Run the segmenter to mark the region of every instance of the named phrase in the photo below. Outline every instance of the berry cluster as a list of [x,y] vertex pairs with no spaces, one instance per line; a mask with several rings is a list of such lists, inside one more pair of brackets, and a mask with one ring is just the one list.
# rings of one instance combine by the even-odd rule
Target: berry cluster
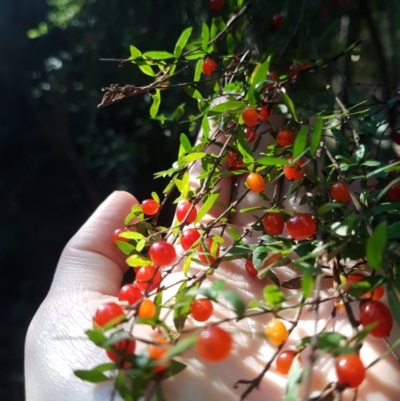
[[[399,263],[398,222],[388,227],[391,217],[399,217],[400,183],[398,159],[383,160],[366,150],[373,137],[361,132],[350,139],[331,128],[341,154],[334,147],[325,145],[326,130],[332,126],[332,117],[323,110],[314,121],[290,99],[291,87],[323,63],[292,63],[282,76],[270,69],[270,58],[257,62],[248,54],[227,58],[210,39],[210,28],[204,24],[201,51],[196,41],[185,56],[184,63],[196,62],[194,82],[206,77],[196,88],[187,83],[188,93],[199,102],[203,135],[194,146],[185,134],[181,135],[178,161],[171,169],[158,173],[158,177],[170,177],[162,203],[156,194],[133,207],[122,227],[112,234],[112,241],[127,256],[126,263],[135,270],[135,280],[121,288],[117,300],[100,306],[93,318],[96,343],[102,347],[117,369],[134,369],[132,377],[143,382],[170,377],[186,367],[174,358],[192,347],[205,362],[219,362],[230,357],[236,341],[236,320],[263,319],[263,332],[259,333],[275,350],[262,375],[273,365],[279,374],[295,377],[301,365],[307,373],[301,380],[311,380],[313,357],[303,357],[306,352],[331,355],[335,360],[336,382],[331,384],[332,393],[359,387],[365,380],[367,368],[362,361],[362,342],[369,338],[386,338],[391,334],[394,323],[391,311],[382,300],[386,292],[394,305],[400,305],[397,293],[400,286],[395,264]],[[292,334],[307,307],[318,309],[319,302],[330,302],[333,320],[337,314],[346,319],[357,335],[350,338],[315,321],[315,334],[295,341]],[[224,280],[206,280],[233,259],[243,267],[243,280],[249,280],[249,286],[266,278],[261,299],[254,299],[247,306],[235,291],[228,290]],[[158,220],[166,201],[178,192],[174,225],[169,229],[159,225]],[[200,93],[202,83],[224,95],[225,102],[216,105]],[[247,215],[249,223],[241,232],[228,223],[239,214]],[[283,14],[275,14],[270,25],[276,35],[285,30]],[[146,325],[153,330],[150,339],[134,337],[137,325]],[[295,278],[283,282],[278,278],[289,263],[297,274]],[[230,200],[221,200],[221,185],[227,178],[231,187]],[[358,115],[344,110],[344,130],[355,131],[349,124]],[[218,13],[224,9],[224,0],[210,0],[210,10]],[[395,147],[400,144],[400,130],[396,129],[390,135]],[[322,300],[322,282],[332,284],[326,299]],[[227,318],[218,320],[214,308],[225,309]],[[216,217],[204,219],[215,206],[222,210]],[[246,197],[259,200],[256,206],[244,207]],[[165,277],[178,271],[182,273],[173,284]],[[249,382],[248,393],[260,384],[259,377]],[[298,311],[295,319],[284,318],[287,310]],[[144,354],[136,351],[137,342],[143,342]],[[224,89],[218,79],[232,78]],[[191,116],[187,119],[194,125],[199,118]],[[279,71],[290,63],[274,65]],[[278,126],[273,121],[274,117],[282,118]],[[199,184],[193,189],[191,177]],[[175,56],[177,65],[184,59]]]

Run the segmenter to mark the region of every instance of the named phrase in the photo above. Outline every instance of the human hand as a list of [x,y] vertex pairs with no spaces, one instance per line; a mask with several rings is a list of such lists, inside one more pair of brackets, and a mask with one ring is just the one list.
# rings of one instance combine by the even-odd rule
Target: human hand
[[[126,267],[123,256],[110,240],[111,233],[119,227],[132,206],[139,202],[127,192],[116,192],[105,201],[66,246],[59,262],[51,289],[32,322],[27,336],[26,349],[26,389],[27,401],[67,400],[104,401],[112,400],[113,382],[95,385],[81,381],[72,372],[77,369],[86,369],[107,361],[105,353],[83,337],[83,332],[90,327],[92,318],[99,305],[116,299]],[[228,358],[216,364],[202,361],[193,349],[185,352],[180,360],[188,366],[183,372],[163,382],[164,393],[167,401],[239,400],[247,385],[242,384],[234,389],[234,384],[241,379],[251,380],[258,376],[278,348],[257,335],[263,333],[265,325],[272,317],[270,313],[235,321],[224,323],[223,327],[232,332],[234,340],[234,349]],[[367,371],[367,379],[359,388],[356,400],[386,401],[397,399],[400,395],[396,384],[400,378],[400,371],[394,357],[390,355]],[[247,306],[249,301],[262,298],[262,290],[269,280],[258,280],[249,276],[244,269],[244,259],[222,262],[213,275],[207,278],[206,285],[216,279],[224,279],[228,289],[235,291]],[[204,219],[204,223],[211,221],[220,215],[229,203],[244,196],[237,208],[265,205],[258,195],[244,190],[244,177],[239,177],[236,198],[231,200],[232,178],[225,178],[220,184],[219,206],[212,209]],[[259,383],[259,389],[249,393],[245,400],[269,399],[278,401],[282,399],[287,378],[275,372],[273,365]],[[321,389],[330,381],[336,381],[331,357],[323,357],[317,362],[313,371],[312,390]],[[294,346],[297,340],[314,332],[315,312],[305,307],[285,347]],[[369,339],[364,342],[361,354],[365,366],[383,353],[386,347],[382,340]],[[230,217],[230,223],[240,233],[251,227],[255,215],[261,216],[263,212],[254,212]],[[344,314],[338,314],[336,318],[330,320],[328,329],[334,328],[345,334],[351,334],[352,330]],[[333,309],[333,300],[320,304],[318,321],[319,327],[327,323]],[[273,269],[282,283],[300,274],[289,265]],[[217,304],[212,322],[235,316],[223,304]],[[308,205],[300,205],[293,195],[282,204],[286,209],[296,211],[308,211]],[[169,286],[182,280],[183,276],[178,267],[163,280],[163,285]],[[148,335],[148,328],[137,327],[134,336],[143,337]],[[322,297],[333,297],[333,291],[329,285],[320,292]],[[296,311],[291,310],[279,316],[288,319],[296,319]],[[353,400],[354,392],[347,390],[341,400]],[[256,243],[259,233],[254,232],[245,241]],[[267,185],[266,193],[271,199],[275,185]],[[265,135],[260,150],[271,140],[271,136]],[[225,247],[233,241],[225,233]],[[305,367],[308,359],[304,355],[302,363]],[[194,168],[192,172],[194,186],[196,172]],[[284,290],[286,295],[296,291]],[[194,271],[202,268],[194,266]]]

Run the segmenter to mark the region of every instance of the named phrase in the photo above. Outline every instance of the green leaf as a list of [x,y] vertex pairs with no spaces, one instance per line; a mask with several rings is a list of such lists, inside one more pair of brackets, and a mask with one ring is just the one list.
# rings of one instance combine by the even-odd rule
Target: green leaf
[[298,133],[296,137],[295,141],[293,145],[293,159],[295,159],[301,155],[305,149],[307,145],[308,130],[308,126],[303,126]]
[[280,94],[282,97],[284,102],[288,108],[293,118],[296,122],[299,122],[296,111],[295,107],[292,100],[291,99],[285,92],[281,91]]
[[301,382],[302,372],[302,368],[299,361],[299,357],[297,355],[291,365],[288,375],[288,382],[287,382],[285,395],[283,401],[299,401],[299,386]]
[[273,308],[277,307],[279,308],[282,304],[284,300],[284,296],[282,291],[280,290],[278,286],[274,284],[271,284],[264,287],[263,292],[264,298],[268,306],[269,307]]
[[201,101],[203,100],[203,98],[200,92],[196,89],[195,89],[189,85],[188,85],[184,87],[184,91],[190,96],[195,99]]
[[156,76],[156,74],[150,65],[147,64],[146,61],[140,62],[138,60],[137,64],[140,70],[145,74],[149,76],[154,77]]
[[252,107],[256,106],[257,102],[256,95],[255,97],[256,88],[258,88],[260,83],[261,83],[266,79],[269,69],[271,59],[270,55],[266,61],[261,64],[257,64],[252,73],[251,79],[250,81],[251,83],[248,92],[248,96],[249,102]]
[[234,292],[229,290],[224,290],[219,293],[219,297],[220,296],[226,300],[231,306],[239,318],[243,316],[245,312],[245,306],[243,302],[239,296]]
[[117,390],[119,394],[123,399],[125,401],[134,401],[134,399],[128,387],[127,382],[126,384],[127,379],[126,375],[120,371],[117,376],[115,380],[115,387]]
[[157,193],[155,192],[151,192],[151,195],[154,200],[158,203],[160,204],[160,199]]
[[345,208],[346,206],[341,203],[335,202],[328,202],[318,207],[317,211],[317,215],[321,216],[322,215],[332,211],[332,209],[339,208]]
[[319,115],[316,122],[316,123],[314,127],[312,136],[310,149],[311,157],[314,157],[317,151],[320,144],[321,140],[323,125],[323,119]]
[[129,255],[136,249],[134,245],[131,244],[124,241],[121,241],[117,240],[116,243],[117,247],[126,255]]
[[185,134],[181,134],[181,135],[179,138],[181,144],[186,153],[191,153],[193,150],[192,146],[189,139]]
[[387,238],[390,239],[399,239],[400,237],[400,222],[396,222],[387,227]]
[[301,281],[301,286],[304,297],[306,297],[306,298],[310,296],[313,290],[314,284],[314,280],[311,274],[305,273],[302,278]]
[[[244,132],[240,131],[238,135],[238,141],[237,146],[240,153],[243,157],[243,161],[246,163],[252,163],[254,160],[254,153],[250,147],[246,139],[245,140]],[[252,168],[250,165],[249,167],[250,171]]]
[[184,103],[182,103],[175,109],[172,115],[173,120],[175,121],[179,121],[182,117],[184,114],[186,104]]
[[174,325],[179,332],[183,327],[187,317],[190,311],[190,306],[195,296],[188,296],[186,292],[187,285],[187,281],[184,281],[180,286],[177,293],[175,298],[174,313]]
[[222,113],[228,111],[234,111],[238,112],[244,110],[246,106],[244,102],[233,100],[228,100],[227,102],[221,103],[212,107],[209,112]]
[[203,61],[204,57],[208,54],[202,50],[201,51],[199,50],[200,51],[190,52],[186,55],[185,54],[185,59],[188,60],[192,61],[201,59],[203,63]]
[[365,157],[366,151],[366,147],[364,144],[360,144],[355,150],[352,156],[352,160],[353,158],[357,163],[361,162],[364,157]]
[[194,28],[190,27],[186,29],[185,29],[180,36],[175,46],[174,52],[174,56],[177,58],[179,58],[182,54],[183,50],[187,43],[191,35],[193,29]]
[[254,266],[257,270],[261,267],[263,261],[268,254],[269,250],[269,248],[262,246],[260,246],[256,248],[253,253],[252,259]]
[[93,330],[89,330],[85,331],[85,333],[89,339],[91,341],[95,344],[97,345],[101,345],[103,343],[107,340],[107,337],[102,330],[98,329],[91,329]]
[[138,58],[142,58],[142,54],[140,50],[134,46],[132,44],[130,47],[130,60],[134,60]]
[[197,223],[203,219],[203,218],[210,210],[213,207],[219,196],[220,190],[217,191],[209,195],[207,199],[201,207],[197,214],[197,215],[196,219],[194,223]]
[[153,118],[157,115],[161,101],[161,92],[159,89],[155,89],[155,93],[150,95],[152,96],[153,102],[150,109],[150,114],[151,118]]
[[205,114],[202,120],[202,134],[203,138],[207,140],[209,137],[210,128],[209,123],[208,117]]
[[201,59],[199,59],[196,64],[196,66],[193,80],[194,82],[198,82],[199,81],[201,77],[202,71],[203,60]]
[[129,266],[134,267],[150,266],[152,264],[151,260],[140,255],[134,254],[127,258],[126,262]]
[[190,189],[190,174],[186,171],[183,176],[182,179],[181,184],[182,182],[181,189],[181,193],[183,198],[187,199],[188,197],[188,193]]
[[196,342],[198,338],[198,334],[193,334],[179,340],[176,344],[169,348],[168,352],[165,356],[165,359],[169,359],[181,354],[184,351],[192,347]]
[[234,242],[238,242],[243,243],[240,238],[240,235],[232,226],[228,225],[228,230]]
[[187,365],[175,360],[171,360],[168,367],[167,371],[164,373],[163,378],[168,378],[173,376],[179,373],[185,369]]
[[193,257],[193,255],[192,253],[185,257],[182,269],[183,274],[184,274],[186,277],[188,273],[191,266],[192,261]]
[[279,165],[281,166],[285,165],[289,165],[289,161],[285,158],[281,158],[264,156],[256,160],[257,164],[260,164],[266,166],[275,166]]
[[[99,365],[99,367],[97,367],[91,370],[78,370],[74,371],[75,376],[76,376],[82,380],[93,383],[97,383],[109,380],[111,379],[103,373],[103,369],[98,368],[104,365]],[[111,364],[109,363],[106,364],[103,364],[108,367],[112,365],[112,367],[105,370],[110,370],[116,367],[114,363]]]
[[[321,350],[328,353],[332,353],[338,355],[342,353],[348,353],[349,349],[344,347],[343,348],[343,343],[347,343],[347,339],[344,335],[337,332],[322,332],[317,335],[317,343],[316,345],[317,349]],[[312,341],[312,337],[311,336],[305,337],[300,340],[297,347],[301,347],[310,345]]]
[[394,284],[392,280],[388,280],[387,286],[388,292],[388,300],[391,313],[398,325],[400,326],[400,302],[399,297]]
[[366,256],[368,263],[370,267],[375,269],[379,269],[383,268],[384,255],[386,251],[387,235],[387,223],[382,221],[375,229],[371,237],[367,240],[366,247]]
[[141,240],[141,239],[145,238],[144,235],[138,232],[130,231],[120,232],[119,236],[125,238],[137,240]]
[[193,152],[178,159],[178,165],[182,170],[182,168],[186,168],[190,163],[203,158],[208,154],[204,152]]
[[164,51],[148,51],[143,54],[144,57],[149,58],[155,60],[161,60],[174,58],[174,55],[168,52]]
[[202,35],[201,33],[202,48],[204,52],[208,52],[207,51],[209,40],[210,33],[209,32],[209,28],[207,24],[203,23],[202,26]]

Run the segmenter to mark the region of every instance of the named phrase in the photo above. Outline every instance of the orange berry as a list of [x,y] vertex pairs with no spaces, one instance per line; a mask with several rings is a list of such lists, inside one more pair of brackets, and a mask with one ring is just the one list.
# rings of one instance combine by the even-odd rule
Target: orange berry
[[156,305],[150,300],[146,298],[144,299],[143,299],[138,309],[138,317],[143,318],[153,318],[156,312]]
[[[168,352],[169,348],[168,347],[170,344],[166,339],[161,336],[159,336],[154,339],[154,343],[159,344],[160,344],[160,346],[154,345],[149,345],[147,351],[149,359],[152,359],[158,362],[162,360]],[[164,363],[159,365],[155,367],[154,366],[154,371],[157,372],[161,372],[167,369],[168,365],[168,361]]]
[[289,334],[287,329],[285,325],[283,324],[281,320],[277,319],[273,319],[266,325],[265,330],[265,334],[269,342],[270,342],[275,345],[280,345],[284,343],[287,339]]
[[246,180],[246,184],[248,188],[252,191],[256,193],[259,193],[263,191],[265,187],[265,183],[264,179],[260,174],[256,173],[250,173],[247,178]]

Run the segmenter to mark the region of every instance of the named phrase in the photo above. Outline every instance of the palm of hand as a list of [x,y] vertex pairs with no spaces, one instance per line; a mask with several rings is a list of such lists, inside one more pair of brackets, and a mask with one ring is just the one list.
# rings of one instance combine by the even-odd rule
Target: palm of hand
[[[124,261],[118,250],[114,248],[109,239],[110,233],[120,226],[128,210],[137,200],[127,193],[114,193],[95,213],[67,246],[60,261],[51,290],[34,319],[28,333],[26,347],[26,363],[27,401],[68,400],[92,400],[107,401],[112,399],[113,383],[95,385],[83,382],[74,376],[73,371],[77,369],[86,369],[108,361],[104,353],[86,339],[83,334],[91,325],[91,318],[99,305],[115,297],[118,292],[122,278]],[[165,381],[163,386],[167,401],[239,400],[248,385],[242,384],[235,390],[234,385],[240,379],[251,380],[258,376],[277,349],[258,334],[263,334],[265,323],[272,318],[270,314],[245,319],[238,323],[230,322],[224,326],[234,333],[235,348],[229,358],[217,364],[205,362],[198,358],[195,349],[185,352],[181,360],[188,365],[182,373]],[[400,381],[400,372],[393,357],[389,356],[368,371],[368,381],[359,388],[357,400],[388,401],[398,398],[400,391],[392,384]],[[266,283],[249,277],[244,270],[243,261],[223,262],[211,279],[222,278],[227,282],[227,288],[236,291],[246,305],[252,300],[262,298],[262,289]],[[262,399],[282,400],[287,378],[275,373],[273,365],[259,384],[259,391],[254,390],[245,398],[250,401]],[[314,333],[314,311],[304,308],[298,323],[285,347],[295,344],[295,340]],[[330,381],[335,381],[330,357],[320,359],[313,372],[313,388],[321,389]],[[385,351],[383,341],[369,340],[364,343],[362,354],[366,365]],[[329,319],[333,306],[332,302],[324,302],[319,309],[319,329]],[[340,327],[344,334],[352,332],[344,317],[339,315],[336,319],[331,320],[328,327]],[[282,281],[295,277],[297,272],[290,267],[281,267],[277,273]],[[250,224],[253,217],[248,215],[232,221],[240,231]],[[216,308],[214,319],[219,320],[229,317],[229,311],[223,304]],[[243,201],[243,208],[259,203],[259,198],[250,193]],[[175,272],[168,275],[165,284],[179,282],[183,273]],[[148,335],[148,329],[136,328],[135,333],[139,338]],[[229,196],[226,183],[223,183],[221,195],[227,201]],[[353,392],[346,391],[342,400],[353,400]],[[302,208],[289,199],[287,205],[294,209]],[[290,311],[283,318],[295,319],[295,312]]]

